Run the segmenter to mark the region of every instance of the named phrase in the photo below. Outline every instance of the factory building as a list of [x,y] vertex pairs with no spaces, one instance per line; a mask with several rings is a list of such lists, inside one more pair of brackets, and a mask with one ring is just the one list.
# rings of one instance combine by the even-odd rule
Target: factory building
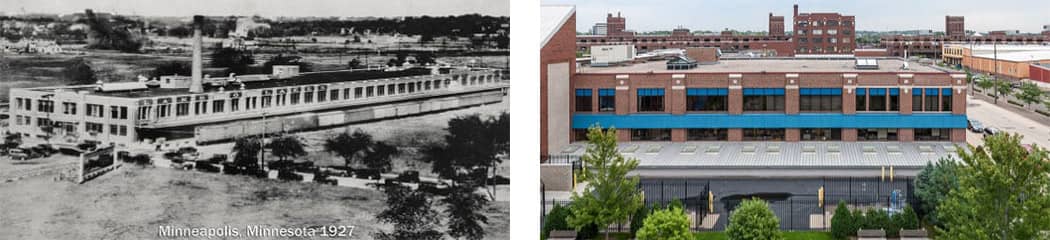
[[372,71],[355,70],[300,73],[297,66],[273,66],[273,74],[218,77],[204,76],[202,72],[200,21],[199,15],[195,20],[192,76],[168,76],[136,82],[115,83],[11,89],[10,94],[12,124],[8,130],[29,137],[46,138],[54,144],[73,144],[91,142],[168,147],[175,143],[188,145],[228,140],[237,137],[338,126],[342,124],[427,113],[502,101],[508,87],[509,74],[504,70],[460,67],[413,67]]

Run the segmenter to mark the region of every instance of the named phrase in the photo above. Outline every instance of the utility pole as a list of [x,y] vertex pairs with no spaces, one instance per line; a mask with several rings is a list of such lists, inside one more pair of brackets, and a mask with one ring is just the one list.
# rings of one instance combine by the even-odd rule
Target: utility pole
[[999,81],[997,77],[999,69],[999,65],[997,55],[997,42],[999,41],[993,41],[993,52],[994,68],[992,72],[993,79],[995,91],[995,96],[993,100],[996,105],[998,103],[998,99],[1000,95],[999,88]]

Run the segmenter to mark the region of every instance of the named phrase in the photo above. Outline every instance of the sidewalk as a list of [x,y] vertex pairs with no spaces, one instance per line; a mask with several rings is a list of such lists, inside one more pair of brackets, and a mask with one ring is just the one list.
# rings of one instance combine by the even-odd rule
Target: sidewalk
[[[976,99],[984,102],[992,106],[996,106],[1005,110],[1041,124],[1046,127],[1050,127],[1050,117],[1045,116],[1025,108],[1007,102],[1008,97],[1001,97],[996,105],[994,98],[988,96],[983,93],[977,92],[971,97],[967,92],[968,99],[968,103]],[[1034,106],[1039,103],[1035,103],[1032,107],[1045,107],[1043,106]]]

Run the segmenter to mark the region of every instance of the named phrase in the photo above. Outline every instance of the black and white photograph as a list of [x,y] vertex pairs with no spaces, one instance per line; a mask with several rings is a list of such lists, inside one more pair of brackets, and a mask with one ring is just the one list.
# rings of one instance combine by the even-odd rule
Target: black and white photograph
[[405,0],[316,1],[242,0],[143,1],[123,0],[73,1],[0,0],[0,239],[510,239],[510,1],[462,0],[419,1]]

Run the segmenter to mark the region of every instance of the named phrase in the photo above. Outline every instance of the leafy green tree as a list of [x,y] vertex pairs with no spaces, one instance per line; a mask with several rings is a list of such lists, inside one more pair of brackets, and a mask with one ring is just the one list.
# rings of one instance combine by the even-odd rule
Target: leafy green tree
[[991,80],[984,77],[978,77],[977,84],[978,87],[984,90],[986,93],[996,85],[995,82],[991,81]]
[[642,228],[637,231],[636,238],[639,240],[685,240],[694,238],[689,229],[690,222],[688,217],[682,208],[673,206],[669,208],[657,210],[645,219]]
[[893,215],[893,221],[895,224],[895,226],[903,230],[907,230],[918,229],[920,228],[918,217],[916,213],[910,205],[907,205],[901,213]]
[[855,223],[856,221],[852,215],[845,202],[846,201],[840,201],[837,206],[833,216],[831,220],[831,227],[830,231],[835,239],[847,239],[847,237],[856,234]]
[[354,58],[348,62],[348,68],[351,69],[355,69],[364,68],[362,64],[363,64],[358,58]]
[[[614,127],[603,131],[597,124],[588,129],[588,135],[589,143],[585,153],[581,160],[586,169],[580,173],[579,179],[588,183],[582,194],[574,192],[571,198],[573,202],[571,207],[573,214],[567,221],[578,231],[588,225],[597,225],[600,229],[613,223],[626,221],[630,215],[643,206],[642,196],[637,187],[640,178],[626,175],[638,166],[638,159],[623,157],[617,149],[617,135]],[[605,232],[608,239],[609,232]]]
[[1042,100],[1044,93],[1040,90],[1036,84],[1032,83],[1022,83],[1020,87],[1020,91],[1016,92],[1014,96],[1026,104],[1026,107],[1030,107],[1034,103],[1038,103]]
[[211,53],[211,61],[210,63],[212,67],[217,67],[228,68],[232,73],[243,74],[248,73],[249,66],[255,63],[254,57],[251,53],[233,48],[224,48],[220,47]]
[[190,63],[186,62],[178,61],[170,61],[159,64],[150,74],[155,77],[164,76],[175,75],[179,75],[186,76],[190,75],[192,71],[192,67]]
[[865,219],[864,224],[861,229],[880,229],[885,230],[888,236],[893,236],[896,232],[892,226],[892,222],[887,212],[881,209],[873,208],[868,208],[865,214]]
[[277,157],[281,162],[289,158],[293,158],[308,155],[304,149],[304,145],[297,137],[290,135],[285,135],[272,139],[270,143],[265,146],[271,150],[271,154]]
[[389,172],[391,169],[391,159],[399,154],[400,152],[396,146],[390,145],[382,141],[376,141],[371,147],[366,150],[364,155],[362,158],[363,163],[369,168],[378,170],[382,172]]
[[373,144],[372,136],[364,132],[360,129],[357,129],[353,132],[344,132],[332,138],[326,140],[323,145],[326,151],[331,152],[343,158],[346,167],[349,167],[353,163],[356,156],[361,152],[369,148]]
[[457,185],[450,188],[450,192],[446,198],[442,199],[443,203],[448,206],[444,212],[449,216],[448,229],[446,233],[454,238],[461,238],[473,240],[483,239],[485,234],[483,225],[488,223],[487,217],[479,212],[483,208],[488,204],[488,200],[485,196],[475,192],[476,186],[466,185]]
[[639,229],[643,228],[643,222],[647,217],[650,212],[654,211],[654,209],[647,208],[643,206],[637,209],[631,218],[630,227],[630,231],[632,235],[635,235]]
[[779,219],[769,207],[768,203],[758,198],[754,198],[749,200],[744,200],[737,209],[733,211],[729,218],[729,223],[726,228],[725,232],[729,239],[734,240],[745,240],[766,239],[773,240],[784,239],[780,228]]
[[273,66],[278,65],[292,65],[299,66],[299,72],[310,72],[313,70],[311,64],[302,60],[302,57],[298,56],[286,56],[282,54],[277,55],[270,58],[270,59],[263,63],[263,67],[262,71],[265,73],[272,73]]
[[916,196],[919,200],[919,209],[923,214],[928,223],[936,225],[941,225],[936,213],[936,209],[952,189],[956,187],[958,180],[957,170],[960,166],[953,158],[943,158],[935,163],[928,163],[917,176],[914,181],[915,190],[914,191]]
[[1030,153],[1020,143],[1020,136],[1013,134],[997,134],[985,138],[984,146],[975,147],[970,146],[968,152],[960,148],[957,152],[963,162],[958,172],[959,179],[958,187],[952,190],[937,209],[938,215],[944,223],[944,227],[936,227],[938,235],[950,239],[1031,239],[1046,238],[1046,232],[1050,230],[1050,196],[1047,192],[1050,185],[1050,163],[1047,151],[1036,145]]
[[375,218],[381,222],[394,224],[393,232],[380,232],[374,233],[373,237],[377,239],[387,240],[410,239],[438,240],[443,238],[443,233],[438,230],[440,222],[437,211],[433,209],[433,203],[428,194],[422,191],[414,190],[399,184],[386,184],[383,191],[387,197],[386,204],[387,208],[380,212]]
[[[484,183],[484,179],[478,179],[478,172],[484,173],[492,171],[493,176],[495,168],[502,162],[502,157],[509,153],[509,114],[504,113],[497,117],[483,118],[476,114],[457,117],[449,120],[447,129],[448,133],[444,138],[444,143],[436,143],[425,146],[422,151],[424,156],[422,160],[432,164],[432,171],[442,178],[451,180],[455,184],[464,184],[468,181],[477,181]],[[490,195],[494,194],[490,190]]]
[[544,221],[542,228],[541,239],[547,239],[549,235],[550,231],[557,230],[567,230],[571,229],[567,222],[567,218],[572,212],[567,208],[556,203],[547,215]]
[[997,94],[995,98],[997,104],[997,100],[1001,97],[1006,96],[1012,92],[1012,89],[1010,85],[1005,81],[994,81],[995,83],[995,89],[997,90]]

